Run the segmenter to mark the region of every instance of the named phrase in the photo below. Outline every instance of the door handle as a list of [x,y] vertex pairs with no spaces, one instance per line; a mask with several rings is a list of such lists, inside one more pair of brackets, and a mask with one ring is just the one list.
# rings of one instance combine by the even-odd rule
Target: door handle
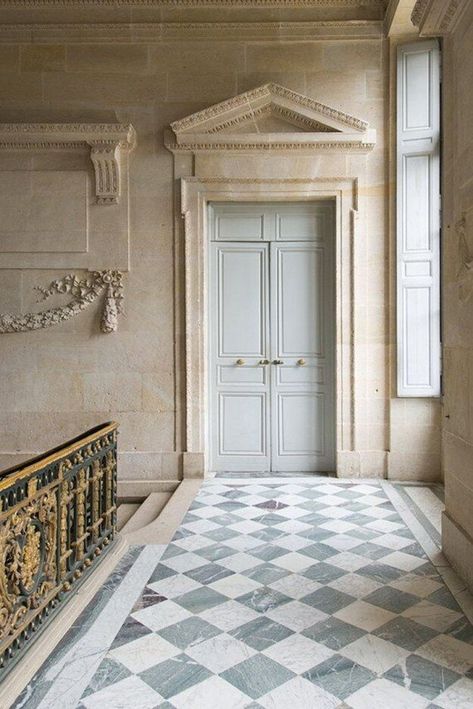
[[265,366],[270,364],[270,361],[266,359],[262,359],[259,361],[259,365],[261,365]]
[[283,361],[279,359],[274,359],[276,360],[273,360],[272,364],[277,365],[281,365],[285,363]]
[[306,364],[306,363],[305,359],[302,358],[298,360],[297,363],[298,366],[305,366]]
[[241,366],[245,364],[245,362],[242,358],[236,360],[236,364],[237,366]]

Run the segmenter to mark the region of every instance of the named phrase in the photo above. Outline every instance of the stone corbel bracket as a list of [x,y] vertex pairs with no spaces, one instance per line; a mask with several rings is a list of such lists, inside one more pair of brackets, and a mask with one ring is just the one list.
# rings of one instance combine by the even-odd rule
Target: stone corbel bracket
[[136,132],[131,124],[108,124],[74,123],[60,124],[40,123],[36,124],[16,123],[0,123],[0,150],[14,151],[21,150],[65,150],[90,148],[90,156],[95,172],[95,196],[98,204],[117,204],[120,198],[121,186],[120,166],[121,166],[121,152],[129,153],[136,146]]

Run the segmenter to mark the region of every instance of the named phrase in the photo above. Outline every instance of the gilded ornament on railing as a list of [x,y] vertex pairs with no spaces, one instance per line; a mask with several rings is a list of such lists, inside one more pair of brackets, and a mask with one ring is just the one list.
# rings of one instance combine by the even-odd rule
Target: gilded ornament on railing
[[41,294],[40,302],[56,294],[69,294],[73,297],[68,304],[37,313],[27,313],[22,315],[0,314],[0,333],[14,333],[35,330],[57,325],[68,320],[85,309],[100,296],[104,294],[104,304],[101,321],[101,330],[105,333],[115,332],[118,328],[118,316],[122,313],[123,289],[123,275],[120,271],[112,270],[104,270],[91,273],[81,280],[75,274],[68,274],[63,278],[52,282],[48,288],[35,287]]
[[68,592],[95,562],[96,558],[114,537],[116,521],[116,424],[107,424],[30,464],[26,463],[3,473],[0,477],[0,678],[34,638],[36,632],[68,596]]

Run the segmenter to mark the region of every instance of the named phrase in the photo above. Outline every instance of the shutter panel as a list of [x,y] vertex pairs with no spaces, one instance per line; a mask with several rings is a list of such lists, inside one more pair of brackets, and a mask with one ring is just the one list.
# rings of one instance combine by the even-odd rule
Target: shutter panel
[[397,94],[397,384],[398,396],[433,397],[440,395],[440,197],[439,191],[440,141],[440,54],[437,40],[428,40],[400,46],[398,50]]

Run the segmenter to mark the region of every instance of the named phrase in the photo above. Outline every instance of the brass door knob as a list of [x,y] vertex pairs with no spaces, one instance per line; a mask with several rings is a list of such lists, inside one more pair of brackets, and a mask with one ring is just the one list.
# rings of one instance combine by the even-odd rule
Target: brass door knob
[[306,361],[302,358],[298,360],[297,363],[298,366],[304,366],[306,365]]
[[242,358],[236,360],[236,365],[241,366],[245,364],[245,362]]
[[279,359],[274,359],[272,363],[275,365],[281,365],[285,363],[283,361]]
[[259,362],[259,364],[265,366],[270,364],[270,361],[267,359],[261,359]]

